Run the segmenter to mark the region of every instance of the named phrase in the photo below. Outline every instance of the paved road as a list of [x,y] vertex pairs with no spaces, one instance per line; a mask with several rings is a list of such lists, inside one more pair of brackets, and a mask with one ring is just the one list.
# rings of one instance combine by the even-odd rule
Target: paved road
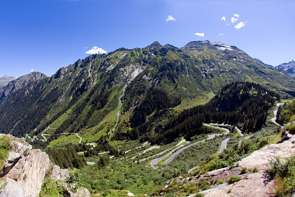
[[178,147],[174,149],[167,154],[159,158],[152,160],[151,163],[150,163],[153,168],[156,169],[156,166],[155,165],[160,161],[167,158],[168,157],[172,154],[173,154],[174,151],[180,147]]
[[75,133],[78,138],[80,138],[79,144],[81,144],[82,140],[82,136],[81,138],[78,133]]
[[238,142],[238,147],[240,147],[242,143],[242,141],[246,140],[252,137],[253,137],[253,135],[249,135],[251,136],[248,136],[242,139]]
[[[167,165],[178,155],[183,151],[190,147],[195,145],[206,141],[207,140],[211,140],[215,138],[216,136],[225,135],[229,134],[230,132],[228,129],[224,128],[219,128],[221,127],[211,125],[211,123],[209,124],[204,123],[204,125],[210,127],[221,130],[225,131],[225,133],[221,134],[213,134],[209,135],[207,139],[196,142],[190,145],[184,147],[174,153],[172,153],[180,147],[175,148],[167,154],[159,158],[155,159],[151,161],[151,165],[154,169],[156,168],[155,165],[160,161],[164,159],[165,159],[171,155],[173,155],[163,163],[163,165]],[[230,138],[228,138],[222,142],[221,149],[219,150],[223,150],[221,152],[226,148],[227,142],[228,142]],[[216,124],[212,123],[212,124],[217,125],[219,124]]]
[[[230,133],[230,131],[228,129],[219,127],[218,128],[218,124],[213,123],[209,123],[209,124],[204,123],[203,125],[209,127],[221,130],[225,131],[225,133],[222,133],[226,135]],[[215,134],[218,135],[223,135],[221,134]],[[217,126],[213,126],[213,125],[217,125]],[[221,125],[223,125],[222,123]]]
[[231,139],[229,138],[226,139],[222,141],[220,149],[218,153],[221,153],[226,149],[228,141]]
[[244,135],[240,129],[236,126],[235,125],[235,129],[239,132],[240,136],[242,136],[243,138]]
[[41,136],[45,139],[41,141],[45,142],[47,141],[47,138],[43,135],[45,134],[41,134]]
[[280,125],[280,124],[276,122],[276,118],[278,110],[278,108],[284,103],[277,103],[277,107],[274,111],[274,116],[271,120],[273,123],[280,127],[282,127],[282,125]]
[[[172,160],[173,162],[173,159],[183,151],[188,148],[190,148],[190,147],[206,141],[208,140],[212,140],[213,139],[217,136],[224,135],[222,134],[212,134],[210,135],[209,135],[207,139],[199,141],[187,146],[182,148],[176,152],[168,159],[162,164],[164,165],[168,165]],[[230,132],[228,131],[226,131],[226,133],[223,134],[227,134]],[[227,128],[226,130],[228,130]]]
[[[201,140],[203,141],[199,141],[197,142],[182,148],[176,152],[167,160],[163,163],[163,165],[167,165],[178,155],[183,151],[186,149],[191,147],[191,146],[207,141],[205,140]],[[206,138],[209,139],[209,138],[210,137]],[[169,156],[168,154],[167,158]],[[212,138],[213,139],[215,136]]]

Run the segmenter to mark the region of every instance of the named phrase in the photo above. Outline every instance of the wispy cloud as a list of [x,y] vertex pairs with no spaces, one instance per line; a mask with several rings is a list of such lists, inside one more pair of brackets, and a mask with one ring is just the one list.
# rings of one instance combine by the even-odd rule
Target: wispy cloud
[[234,14],[235,17],[239,18],[239,14]]
[[195,33],[194,35],[201,37],[204,37],[206,35],[203,33]]
[[99,54],[97,53],[102,54],[107,53],[107,51],[103,50],[103,49],[96,46],[93,47],[93,48],[85,52],[87,54]]
[[235,23],[238,19],[239,18],[233,17],[231,19],[231,23]]
[[168,15],[168,16],[166,20],[167,22],[172,21],[176,21],[176,20],[172,15]]
[[219,33],[218,36],[223,36],[225,34],[223,33]]
[[234,26],[235,28],[235,29],[239,30],[240,29],[246,25],[246,22],[239,22],[238,24]]
[[226,17],[224,15],[222,18],[221,16],[221,21],[226,21]]

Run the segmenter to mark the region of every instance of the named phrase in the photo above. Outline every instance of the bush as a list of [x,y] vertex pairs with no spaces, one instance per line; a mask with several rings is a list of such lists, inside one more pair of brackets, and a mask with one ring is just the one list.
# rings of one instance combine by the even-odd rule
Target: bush
[[258,172],[258,169],[256,167],[251,171],[254,173]]
[[271,178],[281,177],[285,177],[287,175],[289,168],[289,162],[286,162],[286,164],[283,164],[280,159],[280,158],[277,157],[276,160],[272,160],[270,164],[271,164],[271,168],[270,168],[265,172],[270,175]]
[[241,177],[235,176],[231,176],[228,180],[227,182],[230,184],[237,182],[241,180]]
[[243,166],[241,173],[242,174],[248,173],[247,172],[247,168],[244,168]]

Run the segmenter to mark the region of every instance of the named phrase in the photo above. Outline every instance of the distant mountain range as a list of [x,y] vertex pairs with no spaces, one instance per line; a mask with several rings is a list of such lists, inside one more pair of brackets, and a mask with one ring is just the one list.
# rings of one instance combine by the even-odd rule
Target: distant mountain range
[[4,75],[6,76],[1,77],[0,80],[0,88],[5,86],[11,81],[15,79],[16,79],[16,77],[10,76]]
[[[138,127],[149,121],[154,122],[146,129],[157,130],[169,117],[179,113],[176,111],[188,107],[196,106],[202,100],[208,100],[227,84],[234,82],[254,82],[272,90],[289,93],[295,90],[295,81],[291,76],[252,58],[237,47],[218,42],[206,41],[193,41],[180,48],[155,42],[144,48],[127,49],[121,48],[111,53],[91,55],[67,67],[61,68],[51,78],[41,74],[33,76],[33,80],[21,85],[21,88],[9,88],[9,95],[2,91],[2,99],[0,99],[0,131],[18,136],[31,135],[39,135],[44,132],[49,135],[47,143],[56,139],[63,133],[79,133],[82,137],[93,141],[97,140],[103,135],[111,138],[116,133],[127,133],[131,129]],[[16,82],[8,87],[17,87]]]
[[293,77],[295,78],[295,61],[293,60],[287,63],[284,63],[277,66],[274,67],[279,70],[283,70],[285,71]]

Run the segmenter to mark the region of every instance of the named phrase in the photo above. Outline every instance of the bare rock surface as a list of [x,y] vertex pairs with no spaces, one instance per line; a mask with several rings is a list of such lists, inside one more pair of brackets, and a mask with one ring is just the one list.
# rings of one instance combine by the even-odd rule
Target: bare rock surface
[[20,182],[22,182],[24,190],[25,196],[38,196],[41,189],[45,174],[50,165],[50,161],[48,155],[44,152],[38,149],[35,149],[31,150],[28,156],[28,160],[25,163],[22,173]]
[[[274,181],[268,179],[265,172],[270,166],[270,161],[278,157],[283,158],[287,158],[293,155],[295,152],[293,141],[294,138],[291,139],[278,144],[274,144],[266,146],[263,148],[254,152],[250,155],[239,162],[239,166],[252,170],[256,168],[259,171],[255,173],[249,173],[240,176],[242,180],[233,184],[224,184],[221,186],[208,190],[200,192],[209,197],[222,196],[227,197],[225,196],[254,197],[261,197],[274,196]],[[217,178],[223,174],[227,173],[230,174],[230,169],[224,168],[207,173],[204,177],[215,176]]]
[[8,178],[6,179],[7,183],[5,189],[3,190],[2,191],[0,194],[1,197],[25,197],[23,188],[21,183],[11,179]]
[[260,170],[266,170],[269,166],[270,161],[276,158],[276,157],[287,158],[291,156],[295,153],[294,145],[292,140],[288,140],[278,144],[273,144],[266,146],[261,149],[254,152],[249,156],[240,161],[239,164],[242,167],[252,168],[250,169],[256,168]]
[[[39,149],[32,149],[32,146],[30,145],[22,139],[16,138],[10,135],[5,135],[10,139],[11,149],[8,153],[3,169],[0,172],[1,179],[0,180],[0,187],[4,189],[0,189],[0,197],[38,197],[42,187],[43,181],[50,176],[51,179],[56,180],[61,180],[63,181],[69,178],[70,169],[61,169],[59,166],[55,165],[51,162],[47,153],[43,152]],[[81,197],[90,196],[90,192],[85,188],[79,188],[76,193],[70,191],[66,194],[77,197]],[[0,134],[0,138],[4,136],[4,134]],[[66,182],[64,185],[67,188]]]
[[81,188],[78,188],[76,193],[70,192],[71,197],[87,197],[91,195],[89,191],[85,188],[79,187]]
[[52,169],[52,173],[51,178],[54,180],[66,180],[64,179],[69,178],[69,169],[61,169],[59,166],[55,165],[54,165]]

